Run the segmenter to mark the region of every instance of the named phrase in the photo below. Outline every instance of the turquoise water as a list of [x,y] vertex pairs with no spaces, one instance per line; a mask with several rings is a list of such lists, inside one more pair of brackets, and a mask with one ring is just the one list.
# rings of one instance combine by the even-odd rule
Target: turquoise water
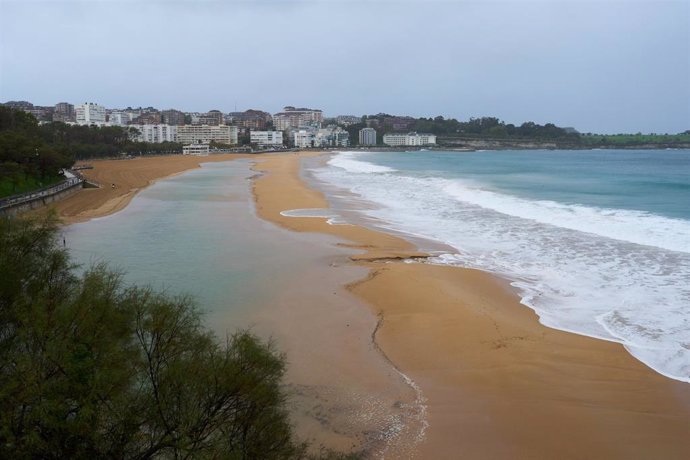
[[276,291],[290,281],[286,275],[299,261],[300,245],[283,245],[283,231],[254,217],[248,178],[253,174],[247,161],[238,160],[226,163],[205,163],[201,168],[157,183],[139,193],[127,208],[113,215],[70,226],[66,230],[66,238],[72,255],[84,268],[104,260],[113,268],[123,270],[125,282],[141,285],[149,285],[172,294],[191,294],[207,314],[207,319],[223,335],[226,329],[248,326],[249,307],[268,303]]
[[690,219],[690,150],[605,151],[591,150],[587,151],[511,151],[475,152],[459,154],[438,152],[383,153],[361,157],[372,163],[390,167],[410,175],[451,178],[461,178],[484,188],[534,200],[552,200],[561,203],[620,209],[638,210],[673,218]]
[[330,190],[330,199],[343,213],[352,212],[351,199],[340,198],[352,194],[371,204],[357,211],[375,219],[379,226],[448,245],[457,251],[438,255],[434,262],[482,269],[502,275],[521,290],[523,303],[537,311],[541,322],[547,326],[623,343],[634,356],[666,376],[690,382],[690,151],[512,151],[490,152],[343,152],[330,159],[326,167],[313,167],[310,173]]

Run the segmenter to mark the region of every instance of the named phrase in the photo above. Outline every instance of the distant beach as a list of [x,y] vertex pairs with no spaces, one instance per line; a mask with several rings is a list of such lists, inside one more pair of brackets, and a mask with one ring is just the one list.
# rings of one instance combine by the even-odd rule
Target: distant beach
[[[423,260],[426,254],[400,237],[356,225],[331,225],[326,217],[292,217],[284,211],[328,208],[324,194],[307,186],[300,176],[301,161],[318,153],[293,154],[250,156],[259,175],[252,180],[256,215],[296,233],[331,235],[333,248],[350,256],[325,256],[313,262],[314,273],[348,271],[338,279],[349,279],[347,290],[370,305],[371,311],[357,309],[357,299],[338,296],[338,311],[350,310],[346,324],[325,320],[332,315],[328,299],[335,297],[312,276],[313,283],[303,287],[296,279],[287,308],[297,308],[302,289],[321,293],[300,309],[299,321],[290,318],[292,310],[282,310],[285,320],[271,319],[283,334],[304,336],[312,323],[320,332],[293,339],[292,345],[317,349],[331,332],[359,344],[349,360],[344,354],[330,365],[350,368],[349,375],[363,381],[374,378],[370,388],[377,388],[383,380],[360,370],[352,356],[365,357],[363,345],[385,360],[366,369],[385,369],[387,360],[391,361],[392,382],[408,379],[409,395],[399,386],[400,404],[411,406],[418,425],[408,433],[407,444],[392,445],[387,453],[390,458],[684,458],[690,457],[690,389],[687,384],[662,377],[629,355],[620,345],[542,327],[534,313],[519,303],[519,295],[503,280],[476,270],[403,261],[410,259]],[[56,211],[68,222],[82,221],[122,210],[138,190],[159,179],[197,167],[200,162],[229,160],[239,155],[201,157],[161,157],[122,161],[94,162],[95,168],[86,172],[93,180],[117,186],[85,190],[59,204]],[[318,382],[327,372],[328,354],[311,370],[307,361],[298,363],[300,378],[306,381],[311,373]],[[331,445],[346,448],[346,438],[330,439]],[[314,436],[324,435],[324,431],[310,429]],[[357,269],[363,276],[351,278]]]

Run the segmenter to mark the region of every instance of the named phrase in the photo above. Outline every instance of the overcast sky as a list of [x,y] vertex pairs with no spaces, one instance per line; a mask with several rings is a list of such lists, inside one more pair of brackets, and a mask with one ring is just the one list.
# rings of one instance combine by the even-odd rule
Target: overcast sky
[[274,113],[286,105],[321,108],[326,115],[387,113],[420,116],[473,117],[495,116],[512,123],[531,121],[575,127],[584,132],[678,132],[690,129],[690,1],[558,1],[512,1],[314,0],[178,1],[116,0],[63,1],[0,0],[0,101],[27,100],[39,105],[93,101],[109,107],[150,106],[190,111],[262,109]]

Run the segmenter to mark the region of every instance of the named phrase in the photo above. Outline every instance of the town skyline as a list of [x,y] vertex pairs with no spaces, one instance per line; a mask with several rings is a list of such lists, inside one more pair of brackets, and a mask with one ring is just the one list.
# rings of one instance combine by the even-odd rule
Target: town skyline
[[584,132],[683,132],[690,124],[690,6],[685,2],[566,2],[376,1],[188,2],[60,1],[42,2],[3,0],[0,5],[0,101],[28,99],[41,103],[97,101],[107,107],[148,106],[193,111],[260,108],[274,113],[286,104],[296,103],[321,108],[329,114],[387,113],[426,117],[439,115],[460,119],[490,115],[515,124],[526,120],[575,127]]

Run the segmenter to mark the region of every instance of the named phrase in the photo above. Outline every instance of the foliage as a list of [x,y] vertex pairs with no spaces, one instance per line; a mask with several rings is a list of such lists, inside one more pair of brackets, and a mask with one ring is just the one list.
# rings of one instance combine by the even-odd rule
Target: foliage
[[0,183],[4,184],[3,189],[4,194],[11,194],[31,183],[46,183],[54,181],[59,175],[61,169],[69,166],[73,163],[73,159],[58,148],[44,141],[41,136],[41,129],[33,116],[22,111],[0,106]]
[[17,171],[18,166],[14,163],[0,163],[0,197],[10,196],[27,192],[56,184],[64,180],[64,176],[45,177],[40,179],[25,174]]
[[58,244],[56,222],[50,217],[46,221],[8,220],[0,221],[0,458],[9,458],[227,458],[303,458],[304,446],[294,442],[284,406],[285,396],[279,385],[284,372],[284,361],[271,344],[264,344],[248,332],[238,332],[221,344],[201,326],[199,311],[187,297],[171,298],[144,288],[124,287],[120,275],[98,265],[78,277],[65,250]]
[[608,144],[614,146],[631,146],[643,144],[663,144],[690,143],[690,132],[672,135],[668,134],[624,134],[606,135],[588,134],[581,137],[582,143],[589,145],[604,145]]

